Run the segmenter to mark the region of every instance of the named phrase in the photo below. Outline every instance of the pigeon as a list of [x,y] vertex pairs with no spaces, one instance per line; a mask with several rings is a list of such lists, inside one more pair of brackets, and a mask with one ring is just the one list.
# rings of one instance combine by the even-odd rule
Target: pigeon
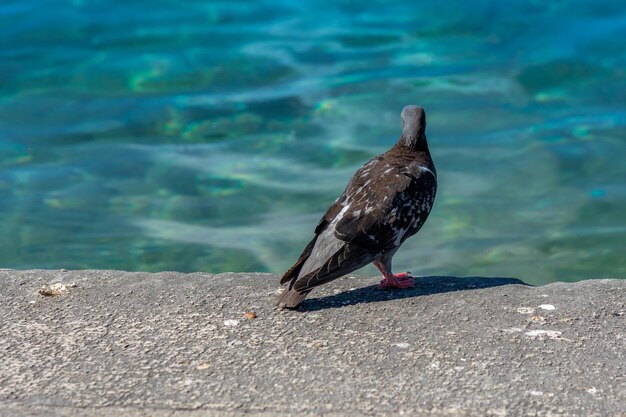
[[437,175],[428,147],[425,133],[426,117],[423,108],[411,104],[402,110],[403,131],[401,137],[390,150],[367,161],[351,178],[345,190],[328,209],[315,228],[315,235],[305,248],[296,262],[283,276],[280,283],[289,285],[277,298],[276,307],[296,310],[312,289],[356,270],[373,262],[384,278],[378,284],[378,289],[411,288],[415,282],[408,272],[392,274],[392,258],[406,239],[418,232],[428,217],[434,202],[437,186]]

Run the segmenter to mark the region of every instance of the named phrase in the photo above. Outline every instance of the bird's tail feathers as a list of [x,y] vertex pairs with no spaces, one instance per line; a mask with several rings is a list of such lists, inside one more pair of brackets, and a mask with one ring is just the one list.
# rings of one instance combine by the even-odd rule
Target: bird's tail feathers
[[302,267],[306,261],[309,257],[315,244],[317,236],[310,241],[303,251],[299,258],[293,266],[285,273],[281,279],[280,283],[281,285],[297,277]]
[[288,289],[278,296],[275,305],[280,308],[291,309],[297,309],[303,301],[310,291],[299,292],[294,289]]

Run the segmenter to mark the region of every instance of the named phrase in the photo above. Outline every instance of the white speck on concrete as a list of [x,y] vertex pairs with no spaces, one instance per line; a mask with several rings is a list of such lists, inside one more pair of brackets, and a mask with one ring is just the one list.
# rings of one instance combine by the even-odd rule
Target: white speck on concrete
[[410,345],[411,344],[404,342],[400,342],[402,343],[397,343],[394,345],[400,348],[405,349],[409,347]]
[[513,333],[520,332],[524,329],[517,327],[510,327],[512,328],[507,328],[502,330],[503,332],[508,333]]
[[533,396],[543,396],[544,393],[542,391],[538,391],[532,390],[527,392],[529,393],[529,394]]
[[585,391],[593,396],[593,397],[597,399],[601,398],[600,392],[601,391],[594,387],[592,387],[590,388]]
[[239,324],[239,320],[229,319],[224,321],[224,325],[228,327],[233,327],[238,325]]
[[525,333],[527,336],[541,340],[544,340],[545,338],[554,339],[560,339],[561,337],[562,332],[553,330],[533,330]]
[[521,314],[531,314],[534,312],[534,308],[528,307],[519,307],[518,309],[517,307],[517,312]]
[[550,304],[543,304],[538,307],[544,310],[555,310],[555,306]]

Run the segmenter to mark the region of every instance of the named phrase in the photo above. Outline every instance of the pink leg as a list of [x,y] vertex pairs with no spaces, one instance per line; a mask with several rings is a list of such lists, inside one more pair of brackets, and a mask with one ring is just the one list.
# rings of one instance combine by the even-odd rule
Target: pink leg
[[387,270],[381,262],[375,261],[374,264],[377,268],[383,274],[383,278],[378,285],[378,289],[385,289],[398,288],[402,289],[414,287],[414,281],[409,272],[405,272],[394,274]]

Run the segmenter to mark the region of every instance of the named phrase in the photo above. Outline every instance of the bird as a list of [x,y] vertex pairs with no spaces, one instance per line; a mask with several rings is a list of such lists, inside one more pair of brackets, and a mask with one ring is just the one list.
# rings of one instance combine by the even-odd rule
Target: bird
[[297,309],[312,289],[356,270],[371,263],[381,272],[383,278],[378,285],[379,290],[414,287],[414,281],[409,272],[392,274],[392,258],[406,239],[419,231],[428,217],[434,202],[437,189],[437,173],[428,147],[426,135],[426,115],[424,109],[416,105],[407,105],[401,111],[402,133],[399,139],[388,151],[369,160],[352,176],[343,192],[328,209],[314,229],[314,236],[295,263],[281,278],[280,285],[288,284],[287,288],[276,298],[276,307],[286,309]]

